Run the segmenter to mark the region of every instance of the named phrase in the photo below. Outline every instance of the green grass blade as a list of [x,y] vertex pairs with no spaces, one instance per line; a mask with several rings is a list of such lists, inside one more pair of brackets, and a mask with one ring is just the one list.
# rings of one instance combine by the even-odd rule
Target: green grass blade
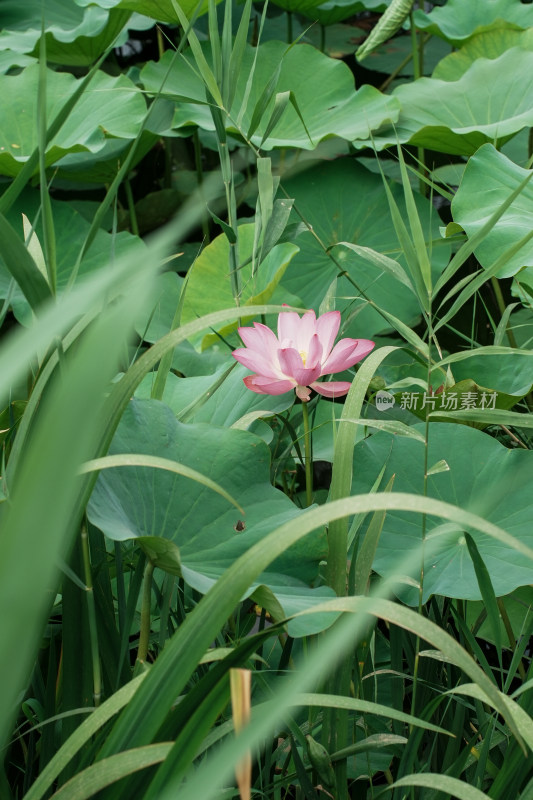
[[127,453],[106,456],[89,461],[82,465],[79,472],[83,474],[104,469],[128,466],[147,467],[155,469],[160,469],[184,476],[201,484],[222,496],[242,513],[245,513],[238,502],[225,490],[218,484],[195,470],[172,460],[143,454],[133,454]]
[[44,15],[41,28],[40,47],[39,72],[37,104],[37,122],[38,136],[40,193],[42,212],[43,239],[48,281],[54,295],[56,291],[57,274],[55,231],[46,174],[47,119],[46,112],[46,76],[47,72],[46,61],[46,37],[44,29]]
[[496,262],[487,269],[478,274],[468,283],[452,306],[434,327],[435,332],[445,324],[455,315],[469,298],[488,280],[492,277],[497,275],[510,258],[524,246],[528,242],[533,238],[533,231],[530,231],[508,250],[498,258]]
[[179,5],[175,0],[171,0],[172,5],[178,20],[186,34],[194,58],[198,69],[206,87],[216,103],[220,108],[224,108],[223,102],[216,79],[204,55],[198,38],[193,30],[187,17]]
[[363,259],[389,274],[405,286],[416,295],[412,282],[403,268],[398,262],[370,248],[361,246],[353,243],[343,241],[333,245],[330,249],[341,246],[347,247]]
[[442,289],[486,237],[494,227],[496,223],[528,184],[533,174],[533,172],[527,176],[491,216],[479,231],[464,244],[461,247],[437,281],[434,288],[435,295]]
[[[386,515],[386,511],[374,512],[361,545],[357,554],[354,576],[354,595],[360,595],[366,594],[374,560]],[[395,476],[393,475],[384,489],[384,492],[391,492]]]
[[[219,797],[220,788],[231,778],[234,765],[247,749],[258,747],[267,735],[278,729],[284,715],[284,710],[298,694],[324,679],[329,669],[348,650],[352,650],[357,638],[363,634],[368,624],[368,614],[380,617],[415,632],[444,649],[445,654],[477,681],[496,704],[509,721],[510,711],[502,696],[469,655],[455,640],[430,621],[413,611],[381,598],[393,583],[386,579],[372,598],[339,598],[320,605],[320,610],[333,609],[353,612],[343,616],[335,626],[326,633],[320,645],[305,661],[305,668],[280,683],[273,701],[265,704],[244,734],[223,744],[212,757],[206,759],[180,790],[180,800],[194,800],[198,797],[209,800]],[[329,511],[336,515],[332,508],[350,507],[351,511],[363,511],[376,510],[376,502],[381,506],[397,503],[400,496],[391,494],[373,498],[373,504],[367,495],[329,504]],[[425,498],[409,496],[423,513],[433,513],[439,501],[429,501]],[[399,573],[412,571],[420,554],[419,550],[397,564]],[[170,780],[159,800],[169,800],[175,796],[177,786]],[[325,520],[327,507],[306,511],[305,517],[313,515],[317,522]],[[271,534],[262,544],[272,545],[276,534]],[[487,531],[489,523],[475,518]],[[463,514],[462,510],[456,509],[451,514]],[[284,536],[288,529],[283,525]],[[407,502],[405,494],[401,502]]]
[[233,47],[229,61],[227,96],[223,97],[226,103],[226,108],[230,111],[234,98],[237,85],[238,76],[240,75],[242,62],[246,48],[252,5],[252,0],[246,0],[241,16]]
[[419,774],[408,775],[393,783],[390,788],[416,786],[431,789],[440,793],[445,791],[449,795],[460,800],[488,800],[489,796],[475,787],[471,786],[464,782],[452,777],[446,775],[429,773],[417,773]]
[[[344,422],[349,419],[359,419],[369,384],[376,370],[385,358],[398,348],[392,347],[383,347],[369,355],[361,365],[346,399],[336,440],[332,470],[332,478],[329,496],[329,500],[336,500],[350,495],[353,472],[353,452],[358,428],[357,424]],[[348,529],[348,520],[343,518],[331,523],[329,530],[329,552],[327,572],[327,582],[338,595],[345,594]]]
[[[0,603],[15,609],[16,613],[3,615],[0,622],[0,642],[13,653],[10,662],[0,668],[0,678],[3,688],[0,704],[0,741],[4,740],[16,708],[17,698],[26,687],[49,601],[50,589],[57,577],[56,561],[67,553],[82,510],[77,502],[81,480],[76,474],[81,463],[91,457],[105,422],[103,410],[105,392],[116,372],[133,316],[141,310],[154,273],[145,270],[142,276],[136,276],[130,265],[130,287],[120,300],[100,312],[73,356],[68,353],[61,368],[53,377],[40,405],[38,416],[32,428],[30,459],[23,451],[17,470],[9,487],[9,502],[4,510],[2,536],[0,540]],[[20,337],[16,337],[3,360],[16,359],[20,352]],[[28,332],[35,337],[36,326]],[[27,592],[27,584],[32,585],[32,593]],[[26,633],[20,638],[21,627]]]
[[49,284],[41,272],[24,244],[11,225],[0,212],[0,253],[7,268],[19,286],[28,302],[34,311],[46,300],[50,299],[52,294]]
[[117,691],[87,718],[81,724],[72,735],[55,754],[37,778],[29,790],[24,796],[24,800],[42,800],[46,793],[57,777],[87,742],[115,715],[129,702],[146,676],[145,673],[138,676]]
[[482,597],[494,643],[497,650],[500,667],[502,670],[502,647],[500,623],[500,614],[494,590],[489,572],[481,556],[474,540],[470,534],[466,532],[464,533],[468,549],[474,568],[478,584]]
[[52,796],[51,800],[90,800],[97,792],[131,774],[155,765],[164,760],[172,747],[173,742],[163,742],[122,752],[101,761],[80,772],[65,784]]
[[418,263],[428,296],[431,296],[432,286],[431,266],[426,247],[424,234],[418,212],[416,206],[413,193],[407,172],[402,149],[398,144],[398,153],[403,189],[410,229]]

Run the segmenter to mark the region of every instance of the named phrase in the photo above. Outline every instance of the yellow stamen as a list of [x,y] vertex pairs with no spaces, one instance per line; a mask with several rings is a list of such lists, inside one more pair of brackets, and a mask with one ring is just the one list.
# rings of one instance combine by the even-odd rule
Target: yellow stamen
[[304,368],[306,365],[306,361],[307,355],[308,354],[303,351],[299,351],[299,353],[302,359],[303,364]]

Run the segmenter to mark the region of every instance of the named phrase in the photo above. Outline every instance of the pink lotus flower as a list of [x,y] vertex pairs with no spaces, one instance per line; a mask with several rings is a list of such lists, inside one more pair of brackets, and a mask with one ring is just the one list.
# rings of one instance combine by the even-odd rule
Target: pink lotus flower
[[341,316],[339,311],[326,312],[317,319],[312,309],[300,317],[296,312],[281,312],[278,318],[278,336],[264,324],[254,323],[254,327],[239,327],[239,334],[246,347],[236,349],[233,353],[236,360],[256,373],[243,379],[246,386],[255,393],[277,395],[295,389],[298,397],[305,402],[309,400],[311,389],[326,397],[339,397],[348,394],[351,383],[342,381],[322,383],[317,382],[318,378],[346,370],[364,358],[374,348],[374,341],[345,338],[332,347],[340,326]]

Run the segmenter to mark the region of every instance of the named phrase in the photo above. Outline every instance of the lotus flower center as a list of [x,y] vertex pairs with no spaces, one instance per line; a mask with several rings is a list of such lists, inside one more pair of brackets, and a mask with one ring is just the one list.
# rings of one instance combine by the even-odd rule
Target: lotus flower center
[[305,351],[299,351],[299,353],[302,359],[303,364],[304,368],[306,366],[306,362],[307,354]]

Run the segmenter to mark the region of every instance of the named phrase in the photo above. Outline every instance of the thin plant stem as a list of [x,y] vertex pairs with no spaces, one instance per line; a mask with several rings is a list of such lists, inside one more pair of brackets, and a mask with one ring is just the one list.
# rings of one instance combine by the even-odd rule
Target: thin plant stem
[[[203,185],[203,180],[202,151],[198,133],[198,129],[195,129],[192,139],[193,141],[195,167],[198,185],[200,187]],[[202,233],[206,244],[210,243],[209,224],[207,219],[203,214],[202,219]]]
[[[423,601],[424,573],[424,565],[425,551],[424,544],[427,532],[427,516],[424,512],[422,516],[422,548],[420,572],[420,584],[418,602],[418,613],[422,615]],[[429,300],[429,308],[427,317],[428,325],[428,340],[427,389],[428,395],[431,391],[431,376],[432,372],[431,349],[433,338],[432,303],[432,299],[430,295]],[[415,642],[415,655],[413,673],[413,686],[411,702],[411,714],[415,715],[416,700],[417,696],[418,674],[420,654],[420,638],[417,634]],[[426,413],[424,439],[425,437],[424,460],[423,496],[427,498],[429,459],[428,460],[429,440],[429,408]]]
[[[423,67],[423,50],[424,42],[422,38],[419,43],[414,22],[414,15],[411,9],[410,16],[411,44],[415,81],[422,77]],[[426,176],[427,172],[425,162],[425,150],[419,146],[418,151],[418,160],[423,166],[423,172]],[[419,181],[419,190],[422,195],[427,196],[427,186],[422,177]]]
[[139,236],[139,231],[137,218],[135,208],[135,204],[129,178],[124,181],[124,185],[130,218],[131,231],[134,235]]
[[311,435],[309,421],[309,415],[307,403],[303,401],[302,407],[304,430],[304,453],[306,484],[306,506],[310,506],[313,501],[313,478],[312,463],[311,440]]
[[143,590],[141,611],[140,632],[137,656],[137,664],[143,664],[146,662],[148,651],[150,632],[151,614],[151,600],[152,580],[154,568],[153,562],[148,559],[146,564],[143,582]]
[[[506,309],[504,297],[497,277],[493,276],[491,278],[491,284],[493,289],[500,314],[502,317]],[[511,347],[517,349],[517,343],[512,329],[507,324],[506,330],[506,334]]]
[[84,576],[86,591],[89,631],[92,661],[93,681],[93,697],[95,707],[99,706],[101,698],[102,687],[100,661],[96,617],[96,609],[93,588],[88,534],[86,522],[84,521],[81,527],[81,539],[82,557],[84,568]]

